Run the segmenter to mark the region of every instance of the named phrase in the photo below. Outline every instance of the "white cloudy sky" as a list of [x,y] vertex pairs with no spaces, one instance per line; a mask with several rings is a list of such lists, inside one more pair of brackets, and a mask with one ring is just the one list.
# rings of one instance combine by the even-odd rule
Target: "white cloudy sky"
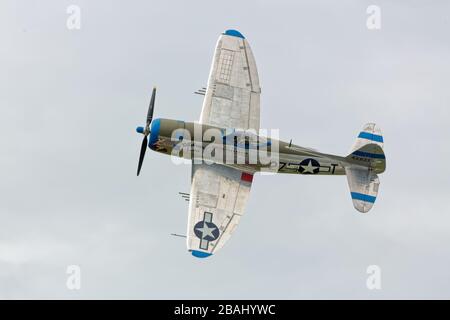
[[[0,195],[0,298],[373,298],[450,298],[450,208],[448,198],[450,191],[449,114],[450,96],[450,3],[446,1],[308,1],[86,1],[4,1],[0,5]],[[168,157],[148,151],[141,177],[134,176],[142,137],[135,133],[135,126],[143,124],[152,85],[159,85],[155,116],[195,121],[200,117],[201,97],[191,93],[206,84],[214,47],[219,34],[230,27],[240,30],[251,43],[258,65],[262,88],[261,121],[264,128],[278,128],[283,139],[331,153],[346,154],[363,124],[374,121],[384,130],[387,171],[382,175],[378,200],[369,215],[358,214],[352,207],[345,177],[278,176],[256,176],[247,212],[234,236],[217,255],[205,260],[194,259],[186,250],[184,240],[168,234],[185,232],[188,206],[178,195],[179,191],[190,192],[190,166],[174,166]],[[79,292],[66,289],[66,266],[74,264],[82,269],[82,287]],[[367,266],[376,264],[382,269],[382,290],[372,292],[366,288]],[[373,3],[381,7],[382,27],[378,32],[366,29],[366,8]],[[69,31],[66,27],[66,7],[72,3],[81,6],[81,30]]]

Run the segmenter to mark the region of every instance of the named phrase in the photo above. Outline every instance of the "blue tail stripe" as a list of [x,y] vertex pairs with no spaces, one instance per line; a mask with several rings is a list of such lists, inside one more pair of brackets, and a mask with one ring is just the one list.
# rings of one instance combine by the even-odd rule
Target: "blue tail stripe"
[[352,199],[359,200],[367,202],[374,203],[376,199],[376,197],[365,194],[355,192],[351,192],[351,195]]
[[362,133],[361,131],[358,137],[358,138],[362,138],[378,142],[383,142],[383,136],[374,134],[373,133],[365,132],[363,131]]
[[352,153],[352,155],[356,155],[357,156],[370,158],[381,159],[385,159],[385,155],[383,154],[378,154],[366,152],[360,151],[357,150]]

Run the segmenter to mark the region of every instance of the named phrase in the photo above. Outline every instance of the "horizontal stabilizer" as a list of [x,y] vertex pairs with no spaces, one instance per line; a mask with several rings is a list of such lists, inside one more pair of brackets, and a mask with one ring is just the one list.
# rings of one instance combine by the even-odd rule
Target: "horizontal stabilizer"
[[365,213],[369,211],[372,207],[376,199],[378,192],[379,184],[379,180],[378,175],[368,168],[354,166],[350,166],[345,168],[346,173],[352,199],[354,207],[360,212]]
[[377,144],[382,150],[384,141],[380,128],[375,124],[373,123],[369,123],[365,125],[364,125],[351,149],[350,153],[352,153],[358,150],[362,147],[368,144]]

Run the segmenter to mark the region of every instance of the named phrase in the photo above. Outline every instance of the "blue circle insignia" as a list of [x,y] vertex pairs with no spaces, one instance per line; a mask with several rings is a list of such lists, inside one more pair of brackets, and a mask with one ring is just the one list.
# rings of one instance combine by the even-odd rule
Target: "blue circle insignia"
[[314,159],[310,158],[307,158],[300,162],[298,171],[303,174],[316,174],[318,173],[320,169],[320,165],[318,161]]
[[194,227],[194,232],[196,236],[202,240],[211,241],[212,241],[216,240],[219,236],[219,228],[213,223],[212,222],[200,221]]

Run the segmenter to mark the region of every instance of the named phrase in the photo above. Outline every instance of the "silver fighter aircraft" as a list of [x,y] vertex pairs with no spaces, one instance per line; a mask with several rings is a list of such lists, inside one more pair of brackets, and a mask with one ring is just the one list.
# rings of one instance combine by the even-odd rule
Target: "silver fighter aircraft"
[[371,209],[377,197],[379,182],[378,174],[384,172],[386,164],[383,149],[383,139],[380,129],[373,123],[366,124],[359,133],[348,156],[340,156],[327,154],[258,134],[260,127],[260,87],[256,63],[248,42],[242,34],[235,30],[227,30],[218,39],[206,88],[199,92],[204,95],[203,104],[199,122],[188,122],[166,119],[153,119],[156,88],[153,89],[145,127],[138,127],[137,132],[144,135],[137,172],[139,176],[147,146],[152,150],[174,156],[178,159],[187,159],[192,165],[191,190],[189,196],[189,215],[187,227],[187,247],[194,257],[204,258],[212,255],[222,248],[234,231],[244,213],[249,196],[254,174],[258,172],[267,172],[318,175],[346,175],[354,207],[360,212],[365,213]]

